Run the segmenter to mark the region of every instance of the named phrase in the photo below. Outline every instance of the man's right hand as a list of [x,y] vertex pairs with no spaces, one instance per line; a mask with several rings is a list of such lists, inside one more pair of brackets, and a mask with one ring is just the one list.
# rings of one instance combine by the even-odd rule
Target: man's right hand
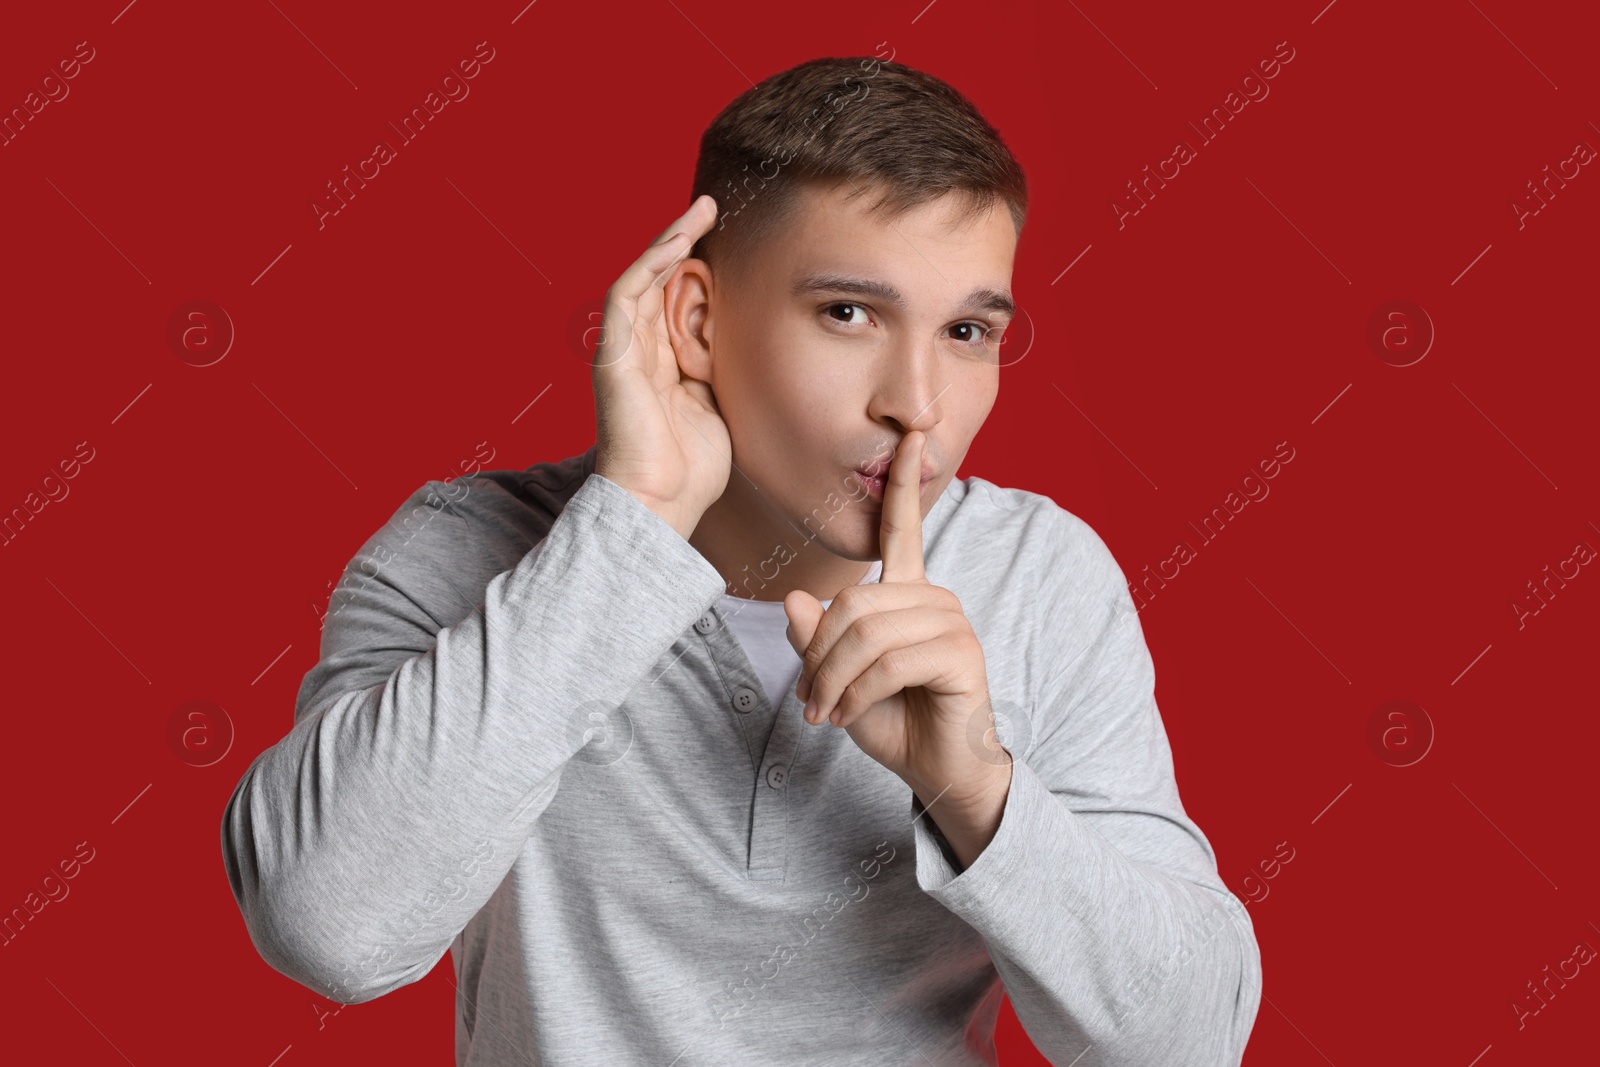
[[592,373],[596,407],[597,437],[595,472],[623,487],[688,539],[706,510],[723,494],[731,471],[731,440],[708,384],[683,375],[671,343],[663,311],[665,286],[694,244],[710,229],[717,216],[715,198],[703,194],[671,225],[665,229],[607,291]]

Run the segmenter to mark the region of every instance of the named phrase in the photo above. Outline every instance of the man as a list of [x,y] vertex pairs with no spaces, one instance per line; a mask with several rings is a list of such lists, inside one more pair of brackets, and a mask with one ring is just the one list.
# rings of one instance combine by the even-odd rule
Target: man
[[325,621],[320,658],[298,691],[294,728],[247,769],[222,820],[225,866],[255,946],[274,968],[340,1002],[365,1002],[421,978],[450,950],[458,989],[458,1064],[994,1064],[993,1023],[1006,993],[1033,1042],[1056,1064],[1202,1067],[1238,1063],[1259,1003],[1260,961],[1248,914],[1218,878],[1213,850],[1180,805],[1148,654],[1122,573],[1098,535],[1047,497],[954,474],[995,401],[1026,189],[1020,168],[979,112],[943,82],[894,62],[824,59],[775,75],[733,101],[704,133],[692,204],[610,288],[593,373],[598,441],[578,457],[423,486],[396,515],[432,509],[399,550],[377,559],[381,531],[360,552]]

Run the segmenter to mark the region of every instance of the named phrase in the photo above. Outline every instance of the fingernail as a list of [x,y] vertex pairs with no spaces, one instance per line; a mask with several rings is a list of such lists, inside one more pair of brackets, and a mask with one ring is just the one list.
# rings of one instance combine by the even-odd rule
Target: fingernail
[[838,726],[841,719],[841,709],[836,708],[830,716],[830,721],[833,725]]
[[802,674],[797,685],[796,693],[803,700],[810,699],[812,684],[809,678]]
[[815,724],[816,720],[817,707],[814,701],[807,700],[803,710],[803,716],[808,723]]

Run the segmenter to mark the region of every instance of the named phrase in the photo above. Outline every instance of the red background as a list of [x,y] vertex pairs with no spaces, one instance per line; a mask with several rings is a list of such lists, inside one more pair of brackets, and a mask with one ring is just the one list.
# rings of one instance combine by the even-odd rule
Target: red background
[[[1035,335],[1005,370],[998,405],[960,472],[1047,494],[1091,523],[1134,579],[1187,539],[1199,552],[1142,610],[1184,800],[1257,924],[1266,985],[1246,1064],[1545,1064],[1592,1052],[1600,969],[1588,965],[1520,1029],[1511,1002],[1582,942],[1600,948],[1595,826],[1593,661],[1600,583],[1588,565],[1521,622],[1511,604],[1580,545],[1600,546],[1593,426],[1595,249],[1600,179],[1588,165],[1521,223],[1511,205],[1581,142],[1600,147],[1593,26],[1573,10],[1507,3],[1170,5],[893,3],[855,9],[710,1],[584,5],[554,1],[331,8],[294,0],[234,5],[114,1],[8,10],[0,44],[0,107],[9,112],[85,39],[95,57],[0,153],[6,219],[2,510],[19,506],[85,440],[94,457],[0,552],[0,590],[9,614],[3,911],[10,912],[84,840],[95,856],[0,954],[8,1043],[75,1063],[451,1062],[453,976],[447,959],[418,984],[340,1013],[256,957],[225,881],[217,843],[222,806],[251,758],[286,732],[333,578],[421,481],[451,478],[486,440],[501,468],[566,457],[592,443],[593,394],[568,329],[686,204],[700,130],[752,82],[813,56],[886,54],[945,78],[979,104],[1028,170],[1033,200],[1013,279]],[[470,89],[320,231],[309,204],[483,40],[496,50]],[[236,332],[224,359],[200,368],[167,325],[189,300],[219,304]],[[1189,530],[1282,441],[1296,456],[1210,545]],[[1210,145],[1190,129],[1286,40],[1295,55]],[[1199,155],[1120,228],[1110,203],[1183,138]],[[1375,348],[1368,322],[1391,299],[1421,306],[1435,336],[1414,315]],[[175,714],[193,699],[221,706],[187,748],[168,737]],[[1006,1064],[1040,1063],[1007,1007],[998,1038]],[[1391,699],[1420,705],[1387,738],[1370,741],[1372,717]],[[1283,842],[1294,859],[1260,874]]]

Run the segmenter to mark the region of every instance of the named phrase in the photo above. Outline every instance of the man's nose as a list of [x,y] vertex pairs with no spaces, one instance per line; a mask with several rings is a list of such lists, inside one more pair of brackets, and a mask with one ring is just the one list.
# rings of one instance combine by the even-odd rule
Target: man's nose
[[943,379],[939,369],[938,355],[932,340],[908,341],[891,347],[882,365],[869,414],[876,420],[887,419],[897,424],[904,433],[914,430],[930,431],[942,418],[941,398],[954,383]]

